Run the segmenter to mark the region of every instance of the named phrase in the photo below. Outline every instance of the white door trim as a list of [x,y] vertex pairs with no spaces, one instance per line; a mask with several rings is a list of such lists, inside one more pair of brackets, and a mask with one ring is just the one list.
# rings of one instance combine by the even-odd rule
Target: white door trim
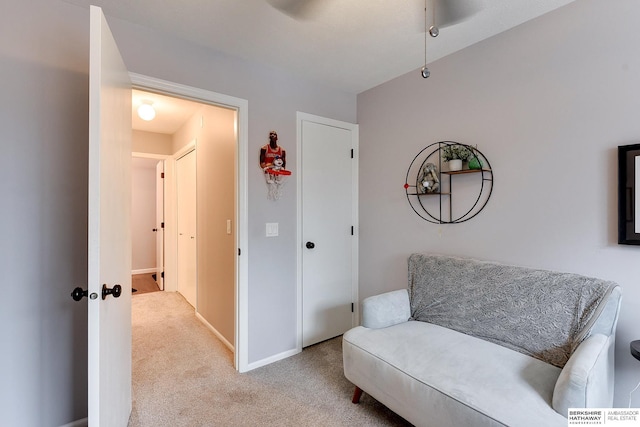
[[[359,196],[358,189],[359,125],[336,120],[297,111],[297,135],[296,164],[300,166],[302,162],[302,121],[307,121],[349,130],[352,136],[352,147],[354,151],[354,161],[352,171],[352,222],[354,226],[354,236],[351,254],[352,258],[352,300],[354,304],[354,312],[352,318],[352,326],[358,325],[359,319],[358,282],[359,226],[358,202]],[[302,310],[303,304],[302,279],[303,275],[302,266],[303,247],[302,234],[303,219],[302,214],[302,170],[299,170],[296,177],[297,195],[297,235],[296,239],[297,245],[296,253],[297,267],[297,329],[296,348],[298,352],[302,352],[303,334],[303,314]]]
[[235,109],[237,113],[237,144],[236,148],[237,168],[237,174],[235,186],[237,205],[235,222],[237,226],[236,249],[241,252],[241,256],[237,256],[235,268],[236,274],[235,299],[235,357],[234,364],[237,371],[244,372],[248,371],[248,266],[246,260],[248,260],[248,128],[248,101],[243,99],[166,81],[159,79],[134,73],[129,73],[134,88],[145,90],[150,90],[193,100]]
[[171,157],[170,155],[160,154],[151,153],[137,152],[132,152],[132,157],[141,158],[153,159],[162,160],[166,160]]

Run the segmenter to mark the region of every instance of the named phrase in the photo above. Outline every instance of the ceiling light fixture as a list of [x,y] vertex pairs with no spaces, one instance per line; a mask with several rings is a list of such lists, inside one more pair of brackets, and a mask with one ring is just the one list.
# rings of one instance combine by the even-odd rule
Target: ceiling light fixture
[[153,120],[156,116],[156,112],[152,105],[153,103],[152,101],[144,100],[141,105],[137,108],[138,115],[142,120],[149,121]]
[[427,0],[425,0],[424,9],[424,20],[425,24],[424,41],[424,66],[421,70],[422,77],[426,79],[430,76],[430,72],[427,66],[427,33],[436,38],[439,34],[439,30],[436,25],[435,18],[435,4],[436,0],[432,0],[432,13],[433,17],[432,24],[427,32]]

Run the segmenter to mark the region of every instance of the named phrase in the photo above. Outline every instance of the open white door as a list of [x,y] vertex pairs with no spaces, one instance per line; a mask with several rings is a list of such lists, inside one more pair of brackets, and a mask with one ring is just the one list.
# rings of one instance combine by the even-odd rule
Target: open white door
[[[131,85],[128,73],[100,8],[92,6],[90,12],[89,180],[88,241],[88,290],[90,297],[88,304],[88,420],[90,426],[126,426],[131,412],[131,177]],[[112,289],[112,294],[103,296],[103,288]],[[116,298],[118,284],[122,293]]]
[[164,290],[164,218],[164,161],[160,160],[156,166],[156,228],[157,232],[156,237],[156,282],[160,290]]

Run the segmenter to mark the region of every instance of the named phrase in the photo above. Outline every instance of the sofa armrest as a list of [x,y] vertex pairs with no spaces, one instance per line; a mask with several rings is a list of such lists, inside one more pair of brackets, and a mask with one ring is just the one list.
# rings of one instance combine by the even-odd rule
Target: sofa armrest
[[586,339],[577,347],[562,370],[555,385],[552,403],[553,409],[567,418],[569,408],[602,408],[611,407],[613,403],[614,353],[615,335],[594,334]]
[[407,289],[402,289],[381,294],[364,299],[362,303],[362,326],[375,329],[382,328],[405,322],[411,317],[408,293]]

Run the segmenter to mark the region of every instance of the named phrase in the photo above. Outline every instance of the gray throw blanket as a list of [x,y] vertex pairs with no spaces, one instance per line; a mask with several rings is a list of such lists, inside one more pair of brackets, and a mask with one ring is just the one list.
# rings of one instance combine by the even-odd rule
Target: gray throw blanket
[[603,307],[605,299],[617,284],[613,282],[567,273],[562,273],[505,265],[490,262],[440,255],[414,254],[409,257],[409,290],[412,320],[429,322],[492,342],[531,356],[562,368],[566,363],[574,350],[588,335],[594,321]]

